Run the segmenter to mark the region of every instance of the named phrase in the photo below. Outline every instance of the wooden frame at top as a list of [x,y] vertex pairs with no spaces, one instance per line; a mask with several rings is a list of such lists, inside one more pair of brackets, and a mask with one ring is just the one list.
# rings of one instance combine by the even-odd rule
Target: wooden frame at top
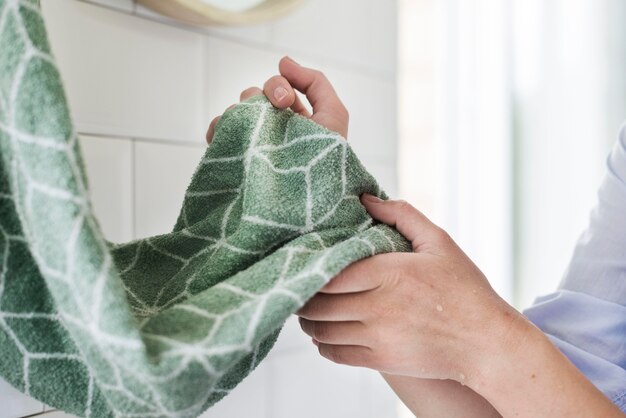
[[259,5],[245,11],[239,12],[228,11],[199,0],[136,0],[141,4],[161,14],[185,23],[200,26],[220,25],[224,26],[229,25],[242,25],[259,23],[270,20],[288,13],[305,0],[265,0]]

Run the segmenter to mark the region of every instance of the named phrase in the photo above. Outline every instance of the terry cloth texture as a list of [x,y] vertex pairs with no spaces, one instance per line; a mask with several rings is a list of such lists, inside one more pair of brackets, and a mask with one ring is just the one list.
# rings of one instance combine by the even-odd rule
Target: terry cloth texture
[[364,192],[383,195],[373,177],[363,168],[344,139],[305,118],[273,108],[265,99],[255,98],[228,111],[217,126],[215,137],[192,178],[172,233],[121,244],[106,242],[93,212],[77,136],[72,125],[57,67],[50,50],[37,1],[0,0],[0,375],[18,389],[54,407],[85,417],[195,417],[228,393],[260,362],[271,348],[284,321],[331,278],[354,261],[377,253],[410,250],[410,246],[393,228],[373,223],[357,198]]

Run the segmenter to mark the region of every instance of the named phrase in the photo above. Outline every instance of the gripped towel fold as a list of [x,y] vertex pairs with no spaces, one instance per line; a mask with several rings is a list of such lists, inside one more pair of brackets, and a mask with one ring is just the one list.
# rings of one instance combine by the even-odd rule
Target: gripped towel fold
[[177,221],[171,233],[122,244],[107,243],[93,214],[82,159],[56,66],[50,51],[38,1],[0,0],[0,375],[18,389],[54,407],[85,417],[194,417],[226,395],[263,359],[273,344],[284,321],[331,278],[350,263],[376,253],[409,250],[410,246],[393,228],[374,224],[357,199],[364,192],[383,195],[343,138],[289,111],[277,111],[264,98],[255,98],[228,111],[219,122],[214,138],[191,180]]

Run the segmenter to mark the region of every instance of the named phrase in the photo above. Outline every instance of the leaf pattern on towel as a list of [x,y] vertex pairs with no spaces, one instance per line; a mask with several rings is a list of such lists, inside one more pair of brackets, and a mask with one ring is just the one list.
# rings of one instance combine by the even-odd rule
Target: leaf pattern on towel
[[391,227],[374,225],[357,198],[364,191],[384,196],[342,137],[290,112],[275,110],[264,98],[254,98],[228,111],[217,126],[216,135],[191,180],[173,232],[119,245],[105,241],[93,213],[76,133],[71,122],[58,70],[50,51],[38,1],[0,0],[0,292],[0,375],[23,392],[50,405],[81,416],[108,417],[195,417],[227,394],[268,354],[284,321],[332,277],[353,261],[378,253],[410,250],[406,241]]

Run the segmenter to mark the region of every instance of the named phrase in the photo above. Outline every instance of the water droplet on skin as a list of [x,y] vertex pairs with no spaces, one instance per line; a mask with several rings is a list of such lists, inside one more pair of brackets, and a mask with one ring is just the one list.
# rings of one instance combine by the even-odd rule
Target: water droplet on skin
[[442,312],[443,310],[443,309],[442,305],[438,304],[437,303],[436,308],[438,312]]

